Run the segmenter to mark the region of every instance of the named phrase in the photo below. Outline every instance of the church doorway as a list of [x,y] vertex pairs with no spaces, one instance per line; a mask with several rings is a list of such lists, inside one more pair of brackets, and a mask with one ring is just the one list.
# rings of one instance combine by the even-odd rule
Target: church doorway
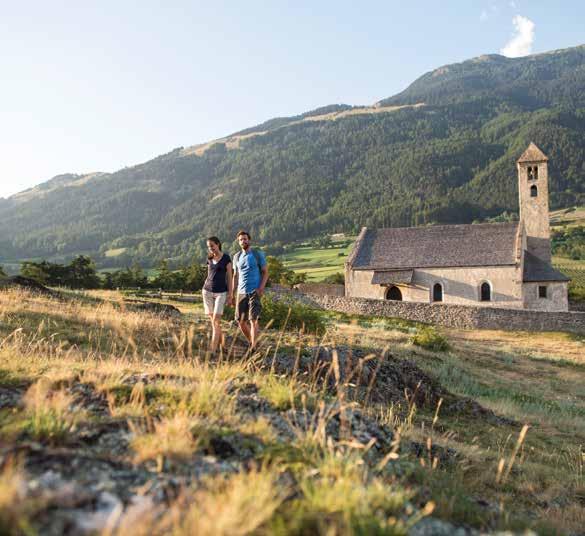
[[440,283],[436,283],[433,287],[433,302],[442,302],[443,300],[443,288],[441,284]]
[[402,301],[402,294],[399,288],[395,286],[392,286],[387,289],[386,294],[385,296],[387,300],[400,301]]

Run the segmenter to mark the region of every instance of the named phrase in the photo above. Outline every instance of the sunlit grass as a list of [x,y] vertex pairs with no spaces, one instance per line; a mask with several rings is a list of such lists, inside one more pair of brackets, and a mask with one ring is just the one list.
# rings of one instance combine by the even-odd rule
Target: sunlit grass
[[62,443],[72,433],[77,423],[83,418],[84,414],[79,408],[75,408],[73,397],[61,389],[56,391],[51,389],[51,383],[47,378],[42,378],[29,388],[24,398],[26,417],[24,423],[24,430],[35,439],[55,443]]
[[173,417],[165,418],[157,421],[145,428],[138,425],[132,425],[133,436],[130,445],[135,453],[134,461],[138,463],[148,460],[156,460],[161,469],[165,457],[174,460],[188,460],[200,444],[200,438],[194,435],[194,430],[198,423],[194,418],[184,413],[176,413]]
[[0,534],[6,535],[17,534],[32,534],[34,533],[30,520],[36,509],[40,504],[35,505],[33,501],[27,499],[26,494],[26,476],[20,466],[13,460],[8,459],[0,473]]
[[[582,339],[562,334],[518,333],[440,330],[450,345],[446,352],[409,343],[418,326],[396,320],[328,315],[328,332],[319,339],[291,331],[265,331],[260,351],[254,356],[233,352],[214,359],[207,353],[207,319],[195,308],[184,319],[172,320],[127,310],[116,293],[101,292],[58,300],[12,291],[0,293],[0,385],[18,394],[15,406],[1,412],[0,428],[9,425],[19,433],[3,434],[8,442],[31,438],[50,448],[60,443],[72,448],[80,425],[122,426],[129,448],[120,450],[124,462],[151,471],[185,471],[207,454],[223,468],[222,455],[236,474],[216,476],[180,490],[180,498],[162,510],[154,505],[140,516],[130,507],[112,518],[107,534],[121,534],[130,527],[135,534],[193,533],[194,527],[202,534],[285,533],[404,533],[415,520],[432,509],[423,507],[431,500],[436,504],[433,516],[484,529],[552,526],[557,532],[578,531],[583,522],[585,418],[585,375]],[[319,374],[298,371],[294,355],[313,356],[318,343],[330,348],[356,346],[378,359],[411,360],[453,395],[472,399],[516,424],[494,423],[464,407],[457,412],[450,411],[447,402],[441,408],[417,408],[411,398],[388,404],[363,404],[366,397],[351,397],[355,376],[344,376],[336,359],[324,362]],[[393,432],[393,445],[363,444],[351,434],[350,420],[354,409]],[[25,504],[22,483],[27,477],[19,469],[0,484],[0,504]],[[84,400],[73,397],[70,386],[79,386],[106,409],[93,416],[82,409]],[[235,453],[214,451],[212,443],[226,440],[247,454],[243,463]],[[291,370],[269,368],[273,356],[290,358]],[[505,510],[482,508],[469,497],[477,497]],[[517,448],[519,434],[524,423],[529,426]],[[500,481],[495,479],[503,459]]]

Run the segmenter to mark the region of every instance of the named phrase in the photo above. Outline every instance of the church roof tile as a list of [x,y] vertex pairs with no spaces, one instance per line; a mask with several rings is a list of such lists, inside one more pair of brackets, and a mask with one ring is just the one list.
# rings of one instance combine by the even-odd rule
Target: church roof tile
[[529,252],[526,252],[525,255],[523,277],[523,282],[534,282],[557,281],[570,281],[570,279],[558,270],[554,269],[551,265],[535,256]]
[[422,227],[374,229],[363,228],[348,261],[349,266],[354,269],[384,270],[432,267],[453,267],[514,265],[516,261],[516,242],[519,222],[503,223],[452,225],[446,225]]

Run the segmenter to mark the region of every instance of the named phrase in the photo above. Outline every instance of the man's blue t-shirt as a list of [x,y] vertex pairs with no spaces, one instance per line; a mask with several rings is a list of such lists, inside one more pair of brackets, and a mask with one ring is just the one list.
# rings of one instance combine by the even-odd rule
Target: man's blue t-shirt
[[237,254],[237,260],[234,264],[234,269],[238,275],[238,293],[242,294],[254,292],[260,285],[261,279],[261,268],[266,265],[266,260],[264,254],[259,250],[252,251],[250,248],[247,252],[241,251]]

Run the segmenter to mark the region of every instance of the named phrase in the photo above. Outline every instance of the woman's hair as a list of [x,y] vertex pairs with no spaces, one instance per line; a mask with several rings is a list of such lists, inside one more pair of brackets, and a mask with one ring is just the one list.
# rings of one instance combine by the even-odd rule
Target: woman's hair
[[222,247],[221,243],[218,237],[214,236],[213,236],[206,238],[206,242],[209,241],[210,241],[218,245],[220,252],[222,248]]
[[[220,251],[222,250],[222,246],[220,241],[218,237],[214,236],[212,236],[207,238],[206,237],[206,242],[212,242],[218,245]],[[208,258],[210,259],[213,258],[213,254],[208,254]]]

